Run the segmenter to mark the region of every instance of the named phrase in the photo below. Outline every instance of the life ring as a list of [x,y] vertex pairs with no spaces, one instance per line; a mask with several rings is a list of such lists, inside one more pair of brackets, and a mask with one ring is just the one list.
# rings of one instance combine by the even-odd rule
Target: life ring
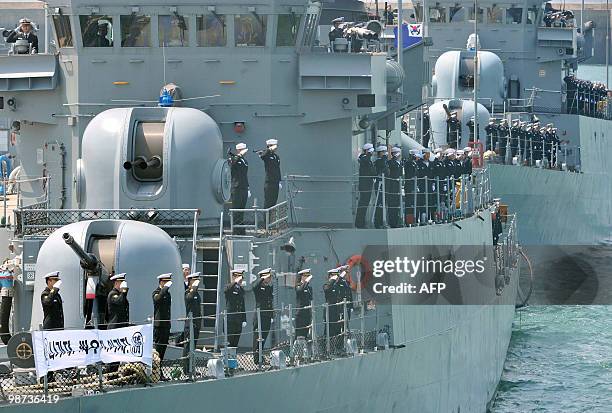
[[352,255],[347,261],[346,265],[348,265],[347,274],[347,281],[349,282],[350,286],[353,291],[357,291],[358,287],[358,283],[353,280],[352,273],[352,269],[357,266],[361,266],[361,272],[362,278],[361,282],[362,290],[368,282],[371,277],[372,273],[370,266],[367,260],[360,255]]

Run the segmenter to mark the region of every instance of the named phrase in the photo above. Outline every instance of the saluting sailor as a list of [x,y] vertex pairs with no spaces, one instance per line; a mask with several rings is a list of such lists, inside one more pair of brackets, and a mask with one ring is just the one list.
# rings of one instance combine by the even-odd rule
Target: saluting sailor
[[244,270],[235,269],[231,271],[232,280],[226,286],[224,290],[224,294],[226,302],[227,318],[227,336],[229,347],[237,347],[240,339],[241,332],[243,327],[246,327],[246,319],[245,308],[244,291],[242,284]]
[[308,337],[308,334],[312,320],[311,308],[313,296],[312,288],[310,284],[312,278],[311,269],[304,269],[298,272],[300,279],[299,284],[295,287],[296,295],[296,302],[297,308],[295,322],[296,337]]
[[43,330],[64,329],[64,322],[63,305],[61,296],[59,293],[62,283],[59,271],[55,271],[45,275],[46,286],[41,295],[41,300],[43,311]]
[[170,324],[171,312],[171,297],[169,289],[171,287],[172,283],[171,279],[172,275],[171,273],[160,274],[157,278],[159,283],[152,295],[154,306],[154,335],[153,339],[155,346],[155,348],[159,355],[161,360],[163,360],[168,342],[169,338],[171,323]]
[[276,152],[278,145],[277,139],[269,139],[266,141],[267,149],[264,151],[259,151],[258,154],[264,163],[265,171],[264,196],[264,210],[277,204],[279,190],[281,187],[281,183],[280,158]]
[[[252,285],[253,292],[255,296],[256,308],[260,310],[262,349],[265,344],[273,319],[273,297],[272,268],[266,268],[258,273],[258,278]],[[255,312],[253,322],[253,350],[254,361],[257,365],[259,361],[259,351],[258,338],[259,340],[257,314]]]
[[[196,272],[186,276],[187,283],[187,287],[185,291],[184,298],[186,310],[186,317],[192,316],[193,337],[194,347],[196,347],[200,332],[201,324],[201,297],[198,291],[198,289],[200,282],[200,272]],[[185,342],[183,349],[183,358],[187,357],[191,349],[190,344],[190,330],[189,319],[187,318],[183,334]],[[190,362],[187,358],[183,369],[185,373]]]
[[[248,170],[248,163],[244,157],[248,150],[246,143],[239,143],[235,146],[237,153],[235,154],[229,152],[230,157],[228,161],[231,167],[231,196],[232,208],[237,209],[245,209],[249,195]],[[244,213],[242,212],[234,212],[234,223],[242,226]],[[237,228],[233,233],[237,235],[245,235],[245,228]]]
[[125,327],[129,326],[129,304],[127,296],[128,292],[128,286],[125,273],[114,274],[110,279],[113,283],[113,288],[109,293],[107,299],[107,329],[112,329]]

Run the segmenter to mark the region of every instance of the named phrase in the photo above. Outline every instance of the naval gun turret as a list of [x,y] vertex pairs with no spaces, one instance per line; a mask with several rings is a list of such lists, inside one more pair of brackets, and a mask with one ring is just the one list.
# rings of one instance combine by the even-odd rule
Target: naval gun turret
[[[475,61],[475,45],[480,43],[478,37],[472,34],[467,44],[467,50],[459,51],[449,51],[442,54],[435,63],[435,74],[432,78],[432,84],[435,99],[473,99],[474,93]],[[506,97],[506,83],[503,63],[499,57],[493,52],[478,50],[478,90],[479,102],[490,108],[492,104],[502,106]]]
[[229,168],[224,158],[221,132],[216,122],[208,115],[197,109],[182,107],[138,107],[106,110],[92,119],[83,134],[82,157],[78,162],[76,177],[77,197],[80,208],[85,209],[201,209],[200,226],[217,225],[224,204],[229,198]]
[[[181,258],[176,242],[163,230],[151,224],[138,221],[101,219],[72,223],[56,230],[43,243],[39,251],[36,263],[30,325],[32,329],[38,329],[43,317],[40,295],[45,286],[44,274],[54,271],[59,271],[63,282],[60,292],[63,302],[65,328],[82,328],[88,323],[87,312],[87,296],[89,275],[109,272],[126,273],[126,279],[129,285],[130,323],[144,323],[153,313],[153,304],[151,294],[158,284],[156,277],[162,273],[173,273],[176,278],[169,291],[173,297],[171,311],[172,319],[176,319],[184,316],[185,309],[182,298],[184,292],[181,273]],[[103,318],[104,308],[97,308],[98,324],[106,322]],[[172,326],[174,332],[184,327],[176,320]],[[66,254],[66,244],[70,247],[75,254]],[[17,320],[16,325],[23,326],[28,320]]]

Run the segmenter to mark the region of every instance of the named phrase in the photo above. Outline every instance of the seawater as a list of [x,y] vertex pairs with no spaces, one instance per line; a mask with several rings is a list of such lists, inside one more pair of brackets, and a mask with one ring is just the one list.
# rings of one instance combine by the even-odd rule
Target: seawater
[[513,333],[497,395],[491,411],[495,413],[539,412],[573,412],[607,413],[612,412],[612,306],[534,306],[518,311],[514,322]]

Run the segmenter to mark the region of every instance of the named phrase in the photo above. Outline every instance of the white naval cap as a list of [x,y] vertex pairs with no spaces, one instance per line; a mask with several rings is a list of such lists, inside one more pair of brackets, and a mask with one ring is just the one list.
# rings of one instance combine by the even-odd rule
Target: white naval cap
[[463,151],[466,152],[471,152],[472,150],[472,148],[468,146],[468,147],[463,148]]
[[420,152],[418,149],[412,149],[408,151],[410,152],[409,153],[413,155],[415,155]]
[[186,263],[183,263],[182,265],[182,269],[190,269],[190,264]]
[[439,148],[436,148],[432,151],[436,154],[440,153],[441,151],[442,153],[442,148],[438,147]]
[[376,147],[376,151],[379,152],[385,152],[387,151],[387,147],[384,145],[380,145]]
[[311,273],[311,269],[309,268],[305,269],[304,269],[298,272],[298,275],[303,276],[303,275],[307,275]]
[[338,268],[333,268],[329,270],[326,272],[329,274],[336,274],[340,272],[340,269]]
[[335,23],[340,23],[344,22],[345,17],[339,17],[334,19],[330,22]]
[[394,154],[401,153],[401,148],[397,147],[393,147],[391,150],[391,153]]
[[278,144],[278,140],[276,139],[270,139],[266,140],[266,145],[269,146],[276,145]]
[[362,149],[369,152],[373,151],[374,148],[372,144],[371,143],[367,143],[363,145]]
[[189,279],[198,278],[202,275],[201,274],[200,272],[195,272],[190,274],[185,278]]
[[417,151],[414,155],[418,158],[423,158],[424,155],[423,154],[421,151]]
[[230,271],[232,275],[243,275],[245,272],[245,270],[243,269],[233,269]]
[[48,278],[53,278],[60,279],[60,272],[58,271],[54,271],[49,273],[44,276],[45,280],[50,279]]
[[157,279],[161,281],[164,280],[170,280],[172,276],[172,273],[165,273],[157,276]]
[[445,150],[445,154],[448,155],[452,155],[456,152],[455,151],[453,148],[449,148]]
[[423,154],[427,153],[431,153],[431,150],[428,148],[423,148],[422,151]]
[[270,276],[272,271],[272,268],[266,268],[258,272],[258,276],[263,277],[261,278],[265,277]]
[[247,149],[247,145],[244,143],[239,143],[235,145],[236,150],[240,151],[241,150],[245,150]]
[[116,274],[110,277],[110,280],[113,281],[121,280],[125,280],[126,274],[127,273],[118,273],[120,274]]
[[459,156],[464,155],[464,151],[462,150],[457,150],[456,152],[456,156],[457,155]]

